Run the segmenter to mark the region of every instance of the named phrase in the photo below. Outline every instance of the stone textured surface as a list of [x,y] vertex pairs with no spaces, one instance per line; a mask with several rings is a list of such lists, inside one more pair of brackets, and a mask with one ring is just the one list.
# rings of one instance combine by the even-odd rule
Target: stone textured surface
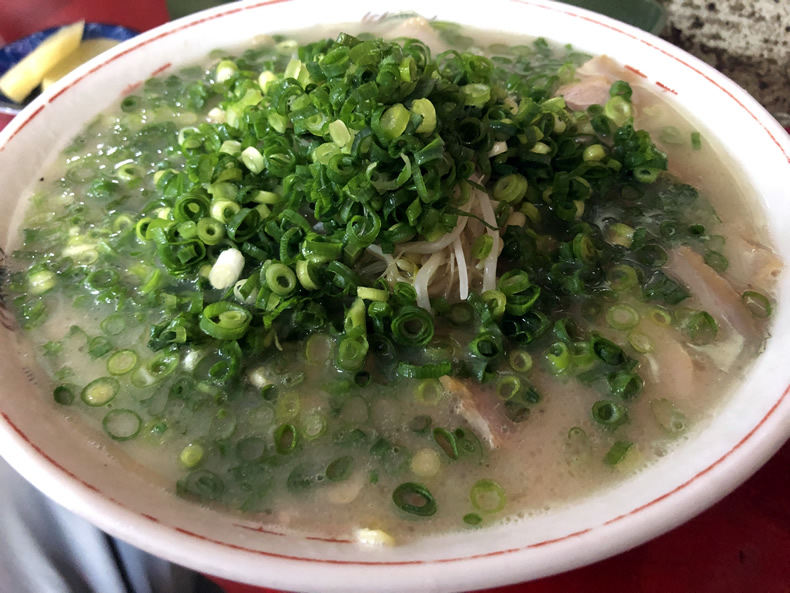
[[734,80],[765,106],[783,125],[790,126],[790,0],[658,0],[667,12],[667,23],[660,36],[701,59]]

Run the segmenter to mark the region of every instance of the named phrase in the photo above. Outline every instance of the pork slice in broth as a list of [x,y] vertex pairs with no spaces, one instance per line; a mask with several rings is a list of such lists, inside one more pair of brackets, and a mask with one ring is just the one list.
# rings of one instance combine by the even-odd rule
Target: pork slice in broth
[[782,262],[770,249],[753,239],[746,237],[741,229],[730,223],[723,223],[718,233],[728,238],[722,251],[728,261],[726,276],[738,285],[761,288],[773,285],[782,268]]
[[744,305],[739,294],[727,280],[706,264],[702,257],[687,246],[681,246],[671,252],[667,269],[669,273],[687,287],[707,312],[719,321],[723,321],[738,333],[749,341],[757,340],[761,335],[750,312]]
[[648,363],[649,383],[660,384],[663,390],[679,402],[694,396],[697,392],[696,370],[693,358],[689,352],[678,340],[673,329],[650,323],[640,325],[640,331],[649,337],[653,343],[654,348],[646,357]]
[[455,412],[462,417],[486,444],[489,448],[494,449],[501,447],[506,441],[508,433],[505,424],[505,420],[498,398],[492,393],[473,383],[468,383],[449,376],[442,376],[439,380],[446,391],[453,395],[455,399]]
[[[619,80],[631,83],[635,81],[635,75],[622,67],[612,59],[606,56],[598,56],[587,61],[576,71],[578,79],[559,88],[557,94],[564,97],[567,105],[571,108],[577,110],[583,110],[594,104],[605,104],[609,98],[609,91],[612,84]],[[633,87],[635,96],[640,92],[639,87]],[[632,99],[635,104],[639,103],[636,96]]]
[[583,110],[591,105],[605,103],[608,97],[611,84],[606,78],[599,76],[591,76],[579,81],[565,85],[558,90],[558,95],[563,96],[568,107],[577,110]]

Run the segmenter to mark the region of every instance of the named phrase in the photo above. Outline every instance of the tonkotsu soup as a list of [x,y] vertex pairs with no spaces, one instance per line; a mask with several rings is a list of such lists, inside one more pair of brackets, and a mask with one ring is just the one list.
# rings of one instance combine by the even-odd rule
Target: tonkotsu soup
[[117,109],[99,115],[45,173],[28,206],[11,259],[3,291],[50,381],[54,409],[86,419],[118,444],[116,456],[177,494],[278,528],[372,543],[398,543],[428,532],[471,529],[556,508],[638,472],[706,424],[768,337],[775,277],[781,268],[753,203],[739,191],[732,165],[659,94],[613,62],[538,40],[492,38],[445,23],[396,16],[374,26],[261,38],[239,52],[214,51],[204,63],[149,79],[120,99]]

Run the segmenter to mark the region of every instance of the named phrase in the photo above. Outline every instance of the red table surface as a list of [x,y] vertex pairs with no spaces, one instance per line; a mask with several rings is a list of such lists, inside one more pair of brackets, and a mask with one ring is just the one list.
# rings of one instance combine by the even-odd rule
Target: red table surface
[[[528,583],[493,589],[490,593],[790,593],[790,443],[786,443],[772,459],[749,480],[717,504],[692,520],[660,537],[612,558],[559,575]],[[7,43],[36,30],[80,20],[118,24],[142,31],[165,22],[169,18],[164,0],[138,0],[122,3],[116,0],[0,0],[0,35]],[[211,577],[229,593],[260,593],[266,590]],[[0,115],[0,129],[9,120]]]

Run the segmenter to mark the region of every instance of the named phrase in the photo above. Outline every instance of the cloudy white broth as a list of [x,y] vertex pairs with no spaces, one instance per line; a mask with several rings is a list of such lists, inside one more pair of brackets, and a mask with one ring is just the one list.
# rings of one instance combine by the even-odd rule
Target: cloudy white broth
[[659,91],[604,57],[595,58],[540,39],[492,43],[452,24],[394,17],[371,32],[262,37],[240,52],[213,51],[204,64],[158,75],[133,89],[74,138],[32,195],[6,277],[4,295],[52,382],[48,395],[64,414],[84,416],[178,495],[249,517],[271,527],[379,543],[401,542],[420,534],[480,527],[557,507],[627,477],[667,454],[713,414],[768,338],[775,278],[780,268],[753,200],[741,193],[732,167],[694,126],[675,112]]

